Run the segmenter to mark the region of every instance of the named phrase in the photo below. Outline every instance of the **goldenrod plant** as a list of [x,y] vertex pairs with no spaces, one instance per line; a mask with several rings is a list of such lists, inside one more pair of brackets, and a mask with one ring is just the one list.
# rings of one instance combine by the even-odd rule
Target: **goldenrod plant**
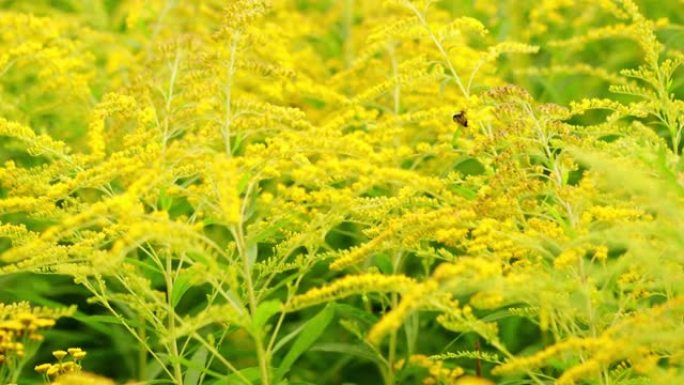
[[[398,385],[585,384],[616,385],[684,383],[684,162],[682,156],[684,121],[684,46],[681,42],[684,3],[677,0],[518,1],[412,0],[158,0],[26,1],[0,0],[0,283],[1,301],[27,300],[43,306],[37,310],[26,303],[0,306],[0,378],[3,384],[111,384],[242,385],[371,384]],[[61,317],[71,317],[50,332],[35,361],[19,348]]]
[[73,347],[66,350],[57,350],[52,352],[53,357],[58,361],[51,363],[44,363],[35,366],[34,370],[39,373],[43,374],[45,384],[54,385],[111,385],[115,384],[111,380],[83,371],[81,363],[87,354],[82,348]]
[[44,337],[44,331],[55,326],[56,322],[59,318],[71,316],[75,312],[75,308],[54,309],[38,307],[32,307],[25,302],[8,304],[0,304],[0,382],[4,384],[17,383],[25,366],[35,353]]

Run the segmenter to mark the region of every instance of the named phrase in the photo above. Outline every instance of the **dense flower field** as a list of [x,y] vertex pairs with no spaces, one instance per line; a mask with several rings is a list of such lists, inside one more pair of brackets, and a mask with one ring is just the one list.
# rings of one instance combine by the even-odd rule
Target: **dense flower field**
[[353,385],[580,385],[684,385],[684,65],[684,0],[0,0],[0,384]]

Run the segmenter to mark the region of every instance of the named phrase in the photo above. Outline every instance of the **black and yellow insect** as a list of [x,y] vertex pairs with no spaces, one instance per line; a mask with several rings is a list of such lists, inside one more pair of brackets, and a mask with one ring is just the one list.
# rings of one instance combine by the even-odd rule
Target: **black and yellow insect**
[[461,111],[457,113],[455,113],[452,117],[453,121],[459,124],[464,127],[468,127],[468,122],[465,111]]

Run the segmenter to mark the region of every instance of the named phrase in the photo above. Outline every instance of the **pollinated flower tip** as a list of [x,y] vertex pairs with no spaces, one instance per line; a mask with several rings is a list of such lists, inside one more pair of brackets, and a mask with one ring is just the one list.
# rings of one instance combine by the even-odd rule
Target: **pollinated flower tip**
[[224,7],[224,22],[227,28],[230,29],[239,30],[246,27],[252,21],[262,16],[270,9],[269,2],[258,0],[237,0],[229,3]]
[[130,117],[137,108],[137,104],[134,98],[129,96],[115,93],[109,93],[104,95],[99,105],[93,111],[89,122],[88,133],[88,143],[91,153],[90,155],[93,160],[99,160],[105,157],[106,146],[106,142],[104,134],[105,128],[105,119],[113,115],[117,114]]
[[49,135],[36,135],[32,129],[18,123],[9,121],[3,118],[0,118],[0,135],[11,137],[15,138],[28,144],[27,152],[35,155],[46,154],[64,155],[65,157],[69,150],[65,143],[53,140]]
[[436,268],[432,275],[432,279],[441,284],[445,284],[452,280],[466,277],[477,280],[483,280],[495,277],[501,276],[502,270],[501,262],[495,261],[491,261],[480,258],[464,257],[453,263],[442,263]]
[[56,321],[52,319],[37,318],[34,322],[35,325],[40,328],[48,328],[54,326],[56,323]]
[[413,354],[408,359],[408,364],[404,358],[397,361],[394,365],[395,369],[399,370],[407,366],[417,366],[425,368],[428,372],[428,376],[423,380],[423,384],[433,384],[444,383],[451,384],[458,379],[462,377],[465,372],[463,368],[459,366],[449,367],[446,366],[444,361],[439,359],[434,359],[422,354]]
[[17,314],[16,319],[20,321],[22,323],[26,325],[28,325],[32,323],[36,318],[33,314],[25,312]]
[[427,302],[432,301],[439,297],[435,295],[439,287],[438,283],[434,280],[427,280],[427,281],[413,285],[403,296],[397,307],[391,310],[382,317],[370,330],[367,337],[368,341],[373,344],[378,345],[386,335],[399,329],[402,325],[405,319],[414,311],[420,308]]
[[83,351],[79,351],[72,354],[75,360],[80,360],[84,358],[87,354],[87,352]]
[[60,363],[62,372],[72,372],[79,371],[81,367],[77,363],[73,361],[69,361],[62,364],[61,365]]
[[503,304],[504,300],[504,296],[500,292],[492,291],[482,291],[477,293],[471,297],[470,302],[471,305],[479,309],[494,309],[499,307]]
[[328,285],[310,290],[306,293],[295,296],[286,306],[286,310],[291,311],[298,310],[307,307],[344,298],[353,295],[362,294],[372,292],[394,292],[401,293],[410,290],[416,285],[416,281],[412,278],[401,275],[386,275],[375,273],[347,276],[336,281]]
[[584,255],[584,250],[580,248],[570,248],[565,250],[557,256],[554,260],[554,267],[560,270],[576,266],[579,261]]
[[58,375],[61,371],[62,367],[61,364],[51,364],[49,368],[47,369],[46,374],[51,377]]
[[67,356],[68,352],[63,350],[55,350],[57,351],[53,351],[52,354],[56,359],[61,360],[66,356]]
[[0,322],[0,329],[9,330],[17,332],[23,330],[26,326],[21,322],[17,320],[7,320],[9,321],[4,321]]
[[625,345],[621,342],[607,337],[587,338],[571,337],[566,340],[555,344],[535,354],[525,357],[516,357],[503,364],[496,367],[491,372],[497,375],[508,373],[528,370],[540,367],[545,365],[547,361],[565,352],[574,351],[583,351],[591,353],[601,350],[604,354],[609,351],[612,352],[618,352]]
[[[77,347],[72,347],[65,350],[57,350],[52,352],[53,356],[57,359],[57,363],[45,363],[37,365],[33,368],[36,372],[44,374],[54,379],[61,378],[63,375],[71,373],[81,373],[81,368],[80,361],[86,356],[86,352],[82,349]],[[74,360],[64,360],[69,354]]]
[[494,382],[486,378],[476,376],[466,375],[458,378],[452,385],[495,385]]
[[486,93],[486,96],[491,99],[500,102],[507,102],[530,103],[532,102],[532,97],[527,90],[519,86],[511,84],[506,85],[493,88]]
[[345,268],[361,262],[367,258],[372,253],[380,247],[384,242],[390,238],[392,231],[390,230],[386,230],[373,239],[359,246],[357,246],[349,250],[344,253],[332,263],[330,265],[331,270],[341,270]]
[[42,364],[36,365],[34,368],[35,371],[39,373],[47,373],[47,372],[50,368],[53,365],[49,363],[44,363]]
[[607,246],[603,245],[601,245],[594,248],[594,256],[597,260],[601,262],[605,262],[607,260],[609,251]]
[[72,348],[68,348],[67,351],[69,354],[73,356],[76,353],[84,351],[81,348],[77,347],[70,347]]
[[238,170],[238,166],[235,160],[222,156],[216,156],[211,164],[211,173],[210,177],[214,185],[212,188],[216,195],[217,204],[221,212],[221,214],[228,223],[233,224],[238,224],[242,220],[241,215],[241,200],[239,188],[239,182],[242,177]]
[[26,318],[21,321],[27,325],[27,329],[31,331],[35,331],[38,329],[49,328],[55,325],[55,320],[51,319],[47,319],[39,318],[35,316],[31,316],[31,318]]
[[558,385],[576,385],[577,381],[583,377],[591,374],[600,372],[601,366],[602,368],[602,363],[595,359],[590,359],[578,365],[572,367],[566,370],[557,380],[555,384]]
[[52,385],[115,385],[115,382],[109,379],[90,373],[79,371],[77,372],[66,373],[56,378],[52,383]]

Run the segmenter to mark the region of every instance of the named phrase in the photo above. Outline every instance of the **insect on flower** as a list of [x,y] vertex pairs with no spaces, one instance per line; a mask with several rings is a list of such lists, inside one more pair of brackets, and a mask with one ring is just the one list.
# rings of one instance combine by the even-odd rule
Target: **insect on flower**
[[452,117],[453,121],[459,124],[464,127],[468,127],[468,122],[466,117],[466,113],[465,111],[461,111],[457,113],[455,113]]

